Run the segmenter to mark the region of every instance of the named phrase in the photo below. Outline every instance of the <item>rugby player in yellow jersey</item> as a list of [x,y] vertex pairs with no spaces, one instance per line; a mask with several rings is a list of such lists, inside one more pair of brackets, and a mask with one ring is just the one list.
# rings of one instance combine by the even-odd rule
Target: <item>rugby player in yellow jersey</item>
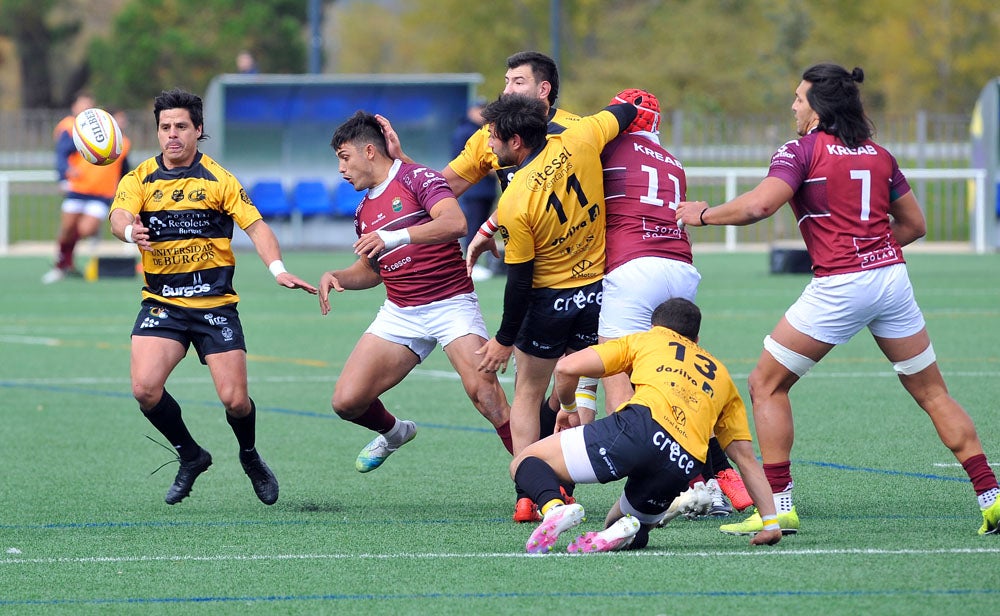
[[[509,56],[506,61],[505,83],[501,96],[517,94],[541,100],[545,107],[548,135],[558,134],[580,120],[578,116],[555,106],[560,86],[558,68],[554,60],[545,54],[535,51],[521,51]],[[441,172],[457,198],[492,172],[496,172],[502,189],[506,188],[516,167],[499,163],[489,144],[490,130],[485,124],[468,139],[463,149]],[[493,236],[496,228],[494,211],[469,243],[466,252],[466,264],[470,275],[479,257],[488,250],[496,257],[501,257]],[[390,156],[408,162],[414,162],[403,152],[399,139],[387,118],[377,115],[388,145]],[[541,519],[536,506],[526,498],[518,496],[513,518],[517,522],[535,522]],[[549,400],[542,400],[538,409],[542,435],[551,434],[555,426],[557,409],[551,408]],[[581,395],[596,401],[596,383],[581,379]],[[550,403],[558,406],[553,393]]]
[[164,389],[167,378],[193,345],[202,363],[207,365],[239,447],[239,459],[259,499],[269,505],[277,501],[279,488],[276,478],[255,449],[255,404],[249,396],[244,336],[237,309],[239,298],[233,286],[235,260],[231,245],[235,222],[245,231],[280,286],[316,294],[318,289],[285,270],[278,241],[253,204],[240,182],[218,163],[198,150],[198,142],[204,138],[202,98],[177,89],[162,92],[153,102],[161,154],[142,162],[121,180],[109,214],[112,233],[123,241],[136,244],[140,250],[145,281],[141,307],[132,331],[131,360],[132,392],[146,418],[175,448],[181,466],[165,497],[167,504],[176,504],[189,495],[195,479],[213,463],[210,453],[198,445],[186,427],[177,401]]
[[478,369],[493,372],[505,369],[513,351],[517,370],[511,414],[511,431],[515,455],[539,438],[538,408],[543,401],[556,362],[565,352],[579,350],[597,342],[597,326],[605,259],[605,210],[601,150],[636,118],[636,107],[630,103],[611,105],[594,115],[585,117],[558,135],[546,135],[545,106],[535,98],[511,94],[489,104],[482,112],[491,129],[490,145],[502,166],[517,166],[510,183],[499,199],[497,212],[508,268],[502,323],[496,335],[479,351],[483,358]]
[[555,369],[557,394],[564,409],[571,410],[575,404],[576,382],[580,376],[601,377],[621,373],[629,374],[636,391],[627,403],[613,414],[584,425],[559,432],[527,447],[512,460],[511,476],[521,489],[542,506],[544,518],[525,544],[529,553],[551,552],[560,534],[582,523],[585,513],[580,503],[566,504],[559,490],[560,482],[603,483],[626,479],[622,494],[607,516],[604,530],[587,532],[569,544],[568,552],[599,552],[646,547],[649,530],[665,517],[670,504],[702,470],[713,430],[728,456],[737,464],[764,523],[749,542],[753,545],[775,545],[782,537],[771,490],[761,465],[755,456],[745,406],[726,367],[697,343],[701,321],[700,309],[686,298],[671,298],[654,309],[650,330],[628,335],[580,351],[560,359]]

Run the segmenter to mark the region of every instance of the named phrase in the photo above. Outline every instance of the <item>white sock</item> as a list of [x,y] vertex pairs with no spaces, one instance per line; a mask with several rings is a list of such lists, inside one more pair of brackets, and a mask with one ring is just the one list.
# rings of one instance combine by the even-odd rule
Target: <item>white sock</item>
[[979,495],[977,498],[980,508],[984,510],[992,506],[1000,496],[1000,488],[994,488]]
[[787,491],[776,493],[773,496],[775,506],[777,514],[787,513],[791,512],[793,505],[792,494],[791,490],[787,490]]
[[390,430],[383,434],[384,437],[391,447],[398,444],[404,425],[397,417],[394,425]]

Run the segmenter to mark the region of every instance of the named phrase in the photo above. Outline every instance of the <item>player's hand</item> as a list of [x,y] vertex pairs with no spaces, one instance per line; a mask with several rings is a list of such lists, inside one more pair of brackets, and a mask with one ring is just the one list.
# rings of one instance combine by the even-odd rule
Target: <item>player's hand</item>
[[376,232],[370,232],[362,235],[353,245],[354,253],[360,256],[371,259],[376,257],[384,250],[386,246],[381,236]]
[[697,201],[693,202],[678,202],[675,215],[678,225],[689,226],[703,226],[700,218],[703,211],[709,207],[708,203],[704,201]]
[[568,429],[582,425],[582,421],[579,412],[568,413],[561,410],[557,413],[554,432],[559,432],[562,430]]
[[381,128],[387,143],[387,150],[390,157],[397,159],[406,160],[398,135],[387,118],[377,113],[375,117]]
[[477,370],[489,373],[506,372],[508,362],[513,350],[513,346],[506,346],[499,343],[494,336],[482,346],[475,354],[483,356]]
[[148,227],[144,226],[140,218],[136,217],[131,224],[132,228],[131,236],[132,240],[141,250],[150,251],[152,250],[150,242],[150,231]]
[[782,539],[782,533],[780,529],[776,530],[763,530],[757,533],[751,538],[750,543],[752,545],[775,545]]
[[322,315],[327,315],[330,311],[329,293],[331,289],[341,293],[345,290],[333,272],[325,272],[321,278],[318,290],[320,308]]
[[479,233],[475,233],[466,250],[466,259],[467,273],[471,278],[473,268],[482,254],[488,250],[496,257],[499,258],[500,254],[494,238],[487,238]]
[[286,271],[278,275],[276,278],[277,283],[284,287],[292,289],[301,289],[311,294],[316,295],[318,291],[316,287],[308,283],[291,273]]

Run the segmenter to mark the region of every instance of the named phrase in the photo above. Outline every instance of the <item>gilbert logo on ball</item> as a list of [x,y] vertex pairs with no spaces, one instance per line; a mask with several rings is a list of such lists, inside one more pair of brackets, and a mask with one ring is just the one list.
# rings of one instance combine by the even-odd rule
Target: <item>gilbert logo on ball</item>
[[106,165],[112,163],[121,155],[123,144],[123,137],[120,127],[111,114],[101,108],[89,108],[77,115],[74,122],[73,131],[73,138],[76,149],[85,160],[96,165]]

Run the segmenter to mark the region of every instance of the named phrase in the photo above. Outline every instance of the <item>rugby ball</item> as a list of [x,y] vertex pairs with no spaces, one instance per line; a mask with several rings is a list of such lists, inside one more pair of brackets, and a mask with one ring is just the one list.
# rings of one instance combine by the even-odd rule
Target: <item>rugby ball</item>
[[120,127],[111,114],[101,108],[89,108],[78,114],[75,119],[72,133],[75,146],[77,150],[84,159],[93,164],[101,166],[111,164],[121,155],[123,147],[123,137]]

